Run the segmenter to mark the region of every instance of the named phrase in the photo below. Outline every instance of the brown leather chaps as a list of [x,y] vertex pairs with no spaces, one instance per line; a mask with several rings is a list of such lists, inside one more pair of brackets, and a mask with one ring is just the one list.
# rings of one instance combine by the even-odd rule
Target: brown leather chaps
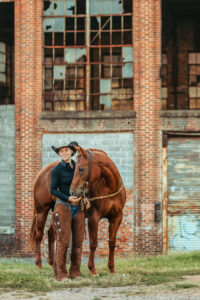
[[60,280],[68,276],[66,268],[66,261],[67,251],[69,246],[71,231],[72,233],[72,244],[71,261],[71,265],[69,270],[69,277],[74,278],[80,275],[80,270],[82,249],[82,245],[84,237],[85,229],[85,219],[84,212],[79,210],[73,219],[72,218],[71,211],[67,208],[61,204],[57,204],[54,212],[53,213],[53,225],[56,238],[56,253],[54,259],[54,266],[53,264],[54,271],[54,275],[57,280]]

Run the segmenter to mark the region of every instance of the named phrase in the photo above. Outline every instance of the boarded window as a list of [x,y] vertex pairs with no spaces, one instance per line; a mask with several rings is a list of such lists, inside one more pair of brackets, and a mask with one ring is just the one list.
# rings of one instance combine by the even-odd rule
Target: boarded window
[[100,110],[125,110],[132,109],[133,105],[133,58],[132,35],[132,1],[128,0],[113,0],[109,1],[101,0],[80,0],[58,1],[44,1],[44,19],[43,23],[44,41],[44,110],[83,110],[87,109]]

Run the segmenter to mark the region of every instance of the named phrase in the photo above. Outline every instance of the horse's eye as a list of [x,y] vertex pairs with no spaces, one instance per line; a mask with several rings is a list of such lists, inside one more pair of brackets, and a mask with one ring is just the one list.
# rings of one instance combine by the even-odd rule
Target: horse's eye
[[84,168],[80,167],[78,168],[79,172],[83,172],[84,170]]

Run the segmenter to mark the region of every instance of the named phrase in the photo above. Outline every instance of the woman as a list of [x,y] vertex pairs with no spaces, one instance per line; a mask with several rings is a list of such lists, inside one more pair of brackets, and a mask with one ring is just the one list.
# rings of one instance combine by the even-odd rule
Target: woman
[[61,162],[51,171],[51,181],[50,190],[51,194],[57,197],[55,208],[53,215],[53,223],[56,235],[56,251],[54,263],[54,275],[57,280],[61,280],[68,277],[68,274],[66,268],[66,256],[70,241],[70,235],[72,230],[72,243],[71,264],[69,272],[69,277],[74,278],[80,275],[80,270],[82,247],[84,237],[85,225],[84,212],[81,211],[79,203],[81,199],[70,195],[69,190],[74,175],[75,167],[75,161],[70,158],[77,152],[74,146],[78,146],[77,142],[72,142],[67,145],[64,145],[58,148],[52,146],[52,149],[62,158]]

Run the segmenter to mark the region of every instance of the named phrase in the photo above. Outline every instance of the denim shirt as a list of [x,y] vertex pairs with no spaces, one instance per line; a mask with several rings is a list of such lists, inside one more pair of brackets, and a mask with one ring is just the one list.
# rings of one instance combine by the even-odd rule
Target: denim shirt
[[65,162],[63,159],[59,164],[54,167],[51,173],[50,193],[58,198],[59,198],[64,201],[68,201],[70,194],[69,192],[71,184],[74,174],[76,164],[75,161],[72,160],[73,168],[71,168],[70,164]]

